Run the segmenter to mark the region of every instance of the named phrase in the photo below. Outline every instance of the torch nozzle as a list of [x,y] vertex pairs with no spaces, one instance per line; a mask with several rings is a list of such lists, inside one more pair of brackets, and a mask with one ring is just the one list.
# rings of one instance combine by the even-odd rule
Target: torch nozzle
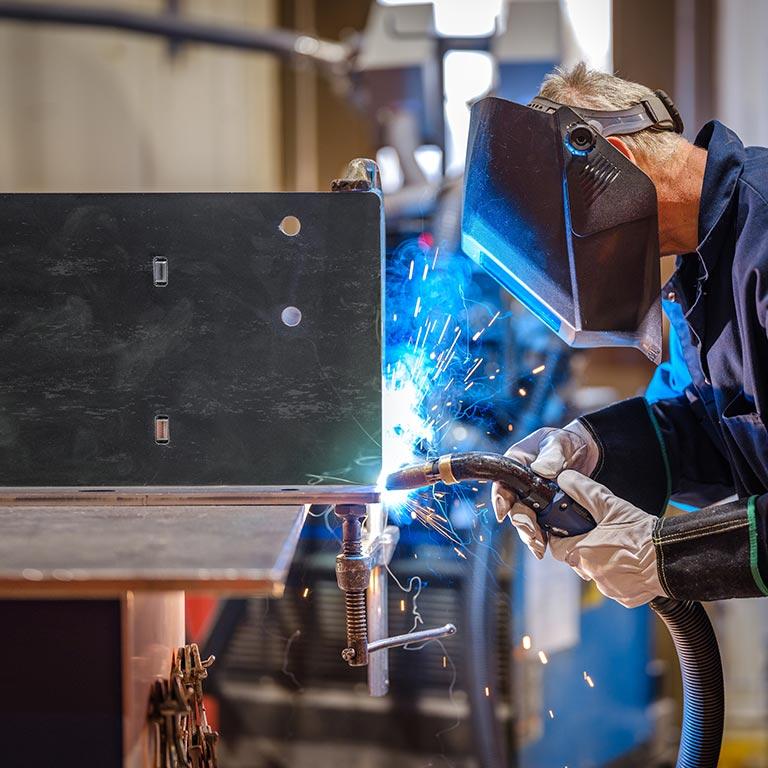
[[430,461],[422,463],[415,464],[404,467],[388,475],[386,479],[385,486],[388,490],[412,490],[432,485],[440,480],[439,474],[434,475],[433,470],[435,462]]

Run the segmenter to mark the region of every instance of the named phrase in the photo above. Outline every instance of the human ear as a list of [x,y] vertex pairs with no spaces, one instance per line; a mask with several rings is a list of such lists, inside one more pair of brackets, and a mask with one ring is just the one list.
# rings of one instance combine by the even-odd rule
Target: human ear
[[623,140],[616,136],[609,136],[606,140],[620,152],[628,158],[633,164],[638,165],[637,159],[632,151]]

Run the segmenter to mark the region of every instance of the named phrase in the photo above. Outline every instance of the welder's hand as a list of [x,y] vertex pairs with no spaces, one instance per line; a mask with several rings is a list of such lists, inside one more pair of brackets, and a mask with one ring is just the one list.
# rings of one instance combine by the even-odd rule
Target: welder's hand
[[627,607],[634,607],[647,603],[657,596],[665,595],[658,576],[656,554],[652,536],[657,518],[614,495],[606,487],[575,471],[561,472],[557,481],[562,490],[591,513],[597,523],[596,528],[584,535],[564,538],[550,537],[550,550],[556,559],[569,564],[584,580],[594,580],[600,592]]
[[[507,449],[505,455],[531,468],[536,473],[547,478],[555,478],[566,466],[589,475],[596,467],[599,457],[598,446],[585,427],[575,419],[563,428],[541,428]],[[516,494],[498,483],[492,485],[492,502],[497,519],[500,523],[508,515],[523,542],[538,559],[543,558],[546,548],[546,536],[537,523],[535,513],[527,506],[519,502]]]

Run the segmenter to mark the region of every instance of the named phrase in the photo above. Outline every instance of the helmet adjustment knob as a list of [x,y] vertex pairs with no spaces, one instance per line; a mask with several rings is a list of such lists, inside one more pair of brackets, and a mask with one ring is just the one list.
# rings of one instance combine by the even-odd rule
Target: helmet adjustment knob
[[571,152],[575,154],[586,154],[593,149],[596,143],[596,135],[593,129],[588,125],[584,123],[577,123],[568,127],[566,135],[566,144]]

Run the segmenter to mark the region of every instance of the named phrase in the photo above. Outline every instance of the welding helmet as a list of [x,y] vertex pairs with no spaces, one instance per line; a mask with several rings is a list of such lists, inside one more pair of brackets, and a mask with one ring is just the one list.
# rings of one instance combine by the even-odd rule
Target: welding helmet
[[660,273],[656,191],[651,179],[606,140],[606,136],[633,133],[646,129],[682,132],[682,121],[669,96],[658,90],[652,98],[620,111],[601,111],[565,106],[538,96],[528,107],[492,96],[476,102],[472,109],[464,189],[461,248],[570,345],[577,347],[622,346],[638,347],[656,364],[661,357]]

